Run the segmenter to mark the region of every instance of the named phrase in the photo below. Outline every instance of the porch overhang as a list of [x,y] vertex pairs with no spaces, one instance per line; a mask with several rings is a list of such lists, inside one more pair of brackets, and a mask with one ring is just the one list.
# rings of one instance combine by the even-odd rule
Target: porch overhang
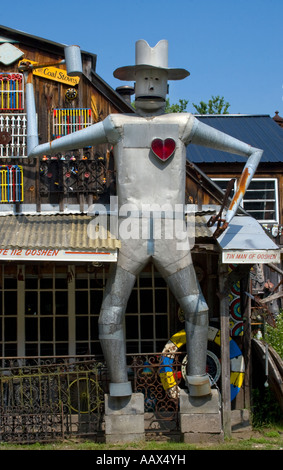
[[[18,215],[0,216],[0,261],[34,261],[89,262],[116,262],[121,242],[113,236],[108,230],[98,236],[93,236],[93,230],[88,230],[89,225],[94,219],[92,215],[78,214],[58,214],[54,215]],[[223,234],[217,239],[216,244],[221,254],[221,261],[225,264],[234,264],[280,263],[280,249],[266,233],[259,223],[253,218],[249,216],[235,216]],[[200,239],[213,240],[213,234],[215,227],[207,227],[207,222],[210,216],[195,214],[195,229],[196,241]]]
[[88,230],[89,225],[95,217],[81,214],[57,214],[55,215],[12,215],[0,217],[0,261],[34,261],[81,262],[116,262],[120,242],[106,230],[103,237],[100,233],[97,237],[93,237],[93,231]]
[[257,220],[249,216],[235,216],[230,223],[225,231],[217,240],[219,246],[221,251],[221,260],[223,264],[245,264],[280,263],[280,249],[267,234]]

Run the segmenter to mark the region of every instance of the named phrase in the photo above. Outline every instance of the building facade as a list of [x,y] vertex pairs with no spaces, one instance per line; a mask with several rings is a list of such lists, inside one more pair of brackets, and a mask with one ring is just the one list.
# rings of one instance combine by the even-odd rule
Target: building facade
[[[115,172],[110,145],[80,149],[51,157],[47,155],[37,159],[29,159],[27,155],[25,92],[21,61],[29,61],[35,65],[33,74],[40,144],[58,138],[102,120],[110,113],[135,113],[126,95],[132,89],[120,88],[117,92],[107,85],[96,72],[96,55],[82,51],[83,73],[81,77],[68,77],[62,62],[65,46],[0,26],[0,315],[0,356],[3,364],[10,358],[101,357],[101,349],[98,337],[98,319],[105,285],[110,265],[116,262],[120,240],[112,236],[111,227],[104,238],[90,236],[94,217],[92,210],[95,204],[101,204],[111,214],[111,197],[115,195]],[[232,242],[228,245],[225,237],[218,240],[213,237],[214,227],[210,228],[206,225],[210,217],[220,210],[223,203],[225,182],[241,172],[242,161],[218,160],[212,160],[205,149],[196,149],[189,145],[188,150],[186,203],[193,205],[192,217],[195,233],[192,255],[199,282],[209,307],[211,331],[220,332],[223,309],[223,292],[230,302],[230,334],[242,355],[249,356],[250,349],[245,340],[245,325],[243,319],[247,308],[246,298],[240,295],[247,287],[251,262],[245,262],[242,256],[261,253],[263,257],[257,263],[278,262],[277,242],[281,236],[282,204],[278,190],[281,184],[280,161],[276,161],[272,175],[263,162],[254,184],[244,201],[238,233],[243,229],[251,238],[258,236],[259,246],[248,245],[243,248],[239,237],[232,236]],[[182,312],[159,273],[150,263],[138,277],[128,303],[125,320],[126,350],[129,356],[140,354],[161,354],[169,339],[183,329]],[[237,371],[236,379],[231,376],[232,398],[235,407],[242,408],[249,403],[249,382],[244,390],[244,371]],[[221,344],[215,340],[216,334],[209,341],[211,374],[216,373],[221,361]],[[250,219],[249,214],[263,224],[269,224],[275,244],[265,235],[260,225],[246,224]],[[251,141],[254,134],[251,130],[248,141],[243,134],[241,139],[265,150],[261,140],[256,143]],[[283,158],[283,147],[278,133],[278,155]],[[227,255],[236,256],[230,264]],[[274,150],[274,144],[267,140],[267,145]],[[233,135],[228,126],[224,131]],[[181,341],[179,350],[185,345]]]

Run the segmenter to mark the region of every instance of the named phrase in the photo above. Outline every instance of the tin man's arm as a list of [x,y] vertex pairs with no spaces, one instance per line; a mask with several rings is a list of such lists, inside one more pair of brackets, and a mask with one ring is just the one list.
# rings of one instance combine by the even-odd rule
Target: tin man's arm
[[97,145],[110,142],[108,140],[103,122],[100,122],[81,130],[55,140],[43,144],[37,145],[28,145],[28,157],[39,157],[45,155],[52,155],[62,151],[66,151],[76,149]]
[[30,71],[25,73],[26,89],[27,132],[27,152],[29,157],[39,157],[45,155],[51,155],[59,152],[82,148],[107,143],[114,143],[119,137],[119,133],[115,128],[109,116],[104,121],[92,125],[86,128],[47,143],[39,144],[38,139],[38,133],[36,112],[32,74]]
[[235,215],[248,186],[255,172],[263,154],[263,150],[255,148],[241,141],[215,129],[195,119],[195,120],[192,130],[192,135],[190,143],[207,147],[239,155],[248,158],[240,178],[237,190],[228,208],[223,226],[227,226],[234,216]]

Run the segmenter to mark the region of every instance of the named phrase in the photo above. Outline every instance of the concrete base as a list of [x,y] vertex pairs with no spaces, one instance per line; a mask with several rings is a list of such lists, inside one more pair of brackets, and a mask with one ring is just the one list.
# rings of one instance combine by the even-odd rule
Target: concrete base
[[211,391],[211,395],[202,397],[191,397],[186,390],[180,390],[180,421],[182,437],[184,442],[193,443],[210,441],[213,442],[223,442],[224,436],[222,426],[220,407],[220,397],[218,391],[213,389]]
[[141,393],[135,393],[128,397],[114,397],[109,395],[105,395],[105,433],[106,443],[135,442],[145,440],[144,423],[144,395]]

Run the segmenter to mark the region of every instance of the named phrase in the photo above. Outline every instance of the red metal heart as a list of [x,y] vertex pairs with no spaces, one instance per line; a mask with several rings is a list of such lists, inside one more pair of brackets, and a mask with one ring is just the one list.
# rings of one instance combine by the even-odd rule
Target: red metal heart
[[153,140],[151,144],[151,148],[153,152],[157,157],[163,161],[165,161],[170,157],[172,156],[175,150],[176,146],[176,145],[175,141],[171,138],[166,138],[165,140],[159,139],[161,138],[157,138]]

